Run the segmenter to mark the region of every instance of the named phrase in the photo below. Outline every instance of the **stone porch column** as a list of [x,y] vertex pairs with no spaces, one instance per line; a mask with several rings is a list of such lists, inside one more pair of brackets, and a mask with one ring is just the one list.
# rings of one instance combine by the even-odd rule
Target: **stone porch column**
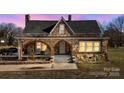
[[71,48],[72,48],[71,51],[72,60],[75,62],[77,61],[77,57],[76,56],[78,49],[78,45],[74,44],[73,44]]
[[18,40],[18,60],[22,60],[22,45],[20,40]]
[[55,58],[54,49],[51,49],[51,54],[52,60],[50,61],[55,62]]

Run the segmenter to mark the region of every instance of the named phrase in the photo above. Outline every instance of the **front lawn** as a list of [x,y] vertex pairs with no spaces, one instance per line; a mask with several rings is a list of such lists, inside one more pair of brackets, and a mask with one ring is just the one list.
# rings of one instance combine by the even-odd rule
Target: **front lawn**
[[[80,70],[90,72],[102,72],[108,71],[110,74],[112,71],[112,74],[116,74],[114,75],[116,76],[113,75],[109,77],[99,77],[102,78],[124,78],[124,47],[119,47],[121,48],[113,48],[109,49],[108,53],[109,61],[111,62],[107,63],[95,64],[87,64],[85,63],[81,64],[83,63],[77,64]],[[118,73],[120,75],[116,75],[117,74],[116,72],[120,72]],[[116,71],[116,70],[120,70],[121,71]],[[109,70],[111,71],[109,71],[108,70]]]
[[123,66],[124,64],[124,47],[119,47],[121,48],[115,48],[109,49],[108,56],[109,54],[109,58],[111,63],[119,66]]

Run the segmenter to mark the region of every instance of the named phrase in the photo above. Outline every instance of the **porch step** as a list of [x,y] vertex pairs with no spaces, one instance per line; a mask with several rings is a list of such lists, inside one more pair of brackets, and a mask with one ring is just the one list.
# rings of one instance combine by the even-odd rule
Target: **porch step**
[[55,62],[68,62],[68,60],[70,57],[70,55],[55,55]]

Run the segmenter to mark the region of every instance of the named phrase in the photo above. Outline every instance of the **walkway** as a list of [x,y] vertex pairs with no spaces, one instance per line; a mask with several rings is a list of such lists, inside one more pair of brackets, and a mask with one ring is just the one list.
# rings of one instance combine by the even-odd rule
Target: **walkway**
[[50,68],[53,66],[50,64],[20,64],[6,65],[8,64],[4,65],[0,65],[0,71],[22,71],[37,70],[62,70],[73,69],[77,69],[77,67],[75,63],[54,63],[53,68]]

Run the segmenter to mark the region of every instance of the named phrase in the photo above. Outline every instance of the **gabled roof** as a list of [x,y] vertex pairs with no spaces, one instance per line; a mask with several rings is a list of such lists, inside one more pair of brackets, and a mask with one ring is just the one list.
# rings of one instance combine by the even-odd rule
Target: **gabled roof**
[[[101,33],[100,29],[96,20],[77,20],[79,21],[75,20],[71,20],[73,21],[66,21],[66,22],[72,30],[76,33],[99,33],[97,34]],[[58,22],[59,21],[52,20],[48,21],[40,20],[30,20],[27,24],[24,30],[24,33],[50,33],[51,31]]]
[[51,34],[57,26],[58,26],[61,21],[63,21],[66,26],[70,29],[71,33],[75,33],[74,32],[68,24],[62,16],[60,19],[53,28],[50,32]]
[[57,22],[58,21],[42,21],[34,20],[30,20],[25,27],[24,32],[25,33],[50,33],[50,32],[53,28]]
[[74,33],[101,33],[101,31],[96,20],[82,20],[78,21],[73,21],[67,22],[73,30],[74,31],[76,32]]

